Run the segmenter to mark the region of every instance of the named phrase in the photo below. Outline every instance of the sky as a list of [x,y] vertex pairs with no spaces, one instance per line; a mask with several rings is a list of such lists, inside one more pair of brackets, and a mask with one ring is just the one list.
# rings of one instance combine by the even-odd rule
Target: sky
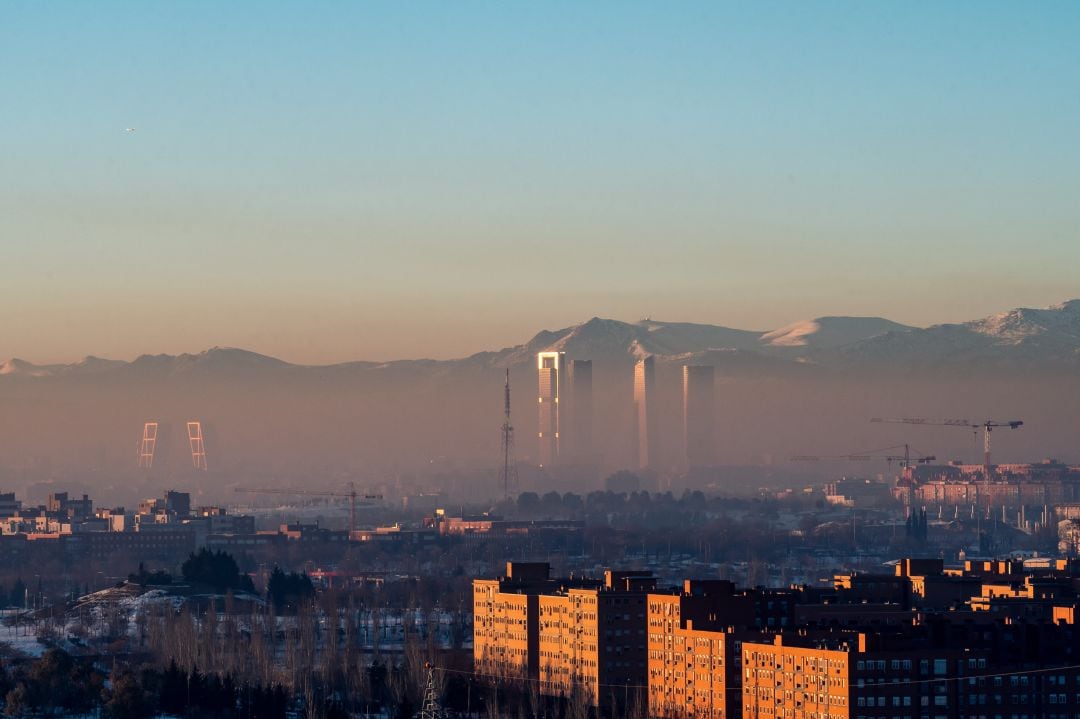
[[971,319],[1019,306],[1045,306],[1080,296],[1080,4],[968,2],[551,2],[95,3],[0,1],[0,356],[47,362],[238,346],[300,362],[459,356],[522,342],[536,332],[599,317],[693,321],[764,330],[820,315],[880,315],[914,325]]

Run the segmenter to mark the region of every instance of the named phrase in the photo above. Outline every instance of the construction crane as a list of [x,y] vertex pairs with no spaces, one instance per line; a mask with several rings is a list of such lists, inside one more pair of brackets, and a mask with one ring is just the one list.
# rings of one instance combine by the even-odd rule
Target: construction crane
[[[889,465],[893,462],[900,462],[902,467],[907,468],[913,463],[920,464],[929,464],[937,459],[932,455],[924,455],[920,453],[913,457],[911,453],[912,449],[908,444],[894,446],[856,453],[837,455],[798,455],[791,457],[791,461],[851,460],[856,461],[885,460]],[[903,449],[903,454],[891,454],[890,452]]]
[[350,492],[338,492],[275,488],[249,488],[241,487],[233,490],[237,493],[266,494],[313,496],[346,498],[350,499],[350,533],[356,531],[356,507],[361,506],[374,506],[375,502],[383,500],[382,494],[374,494],[358,493],[350,482]]
[[1016,429],[1023,426],[1024,422],[1019,420],[988,420],[976,423],[966,419],[956,419],[936,420],[921,418],[871,418],[871,423],[898,423],[918,425],[963,427],[974,430],[977,436],[980,427],[984,432],[984,455],[983,460],[984,476],[988,481],[991,471],[991,433],[994,428],[1003,427],[1011,429]]

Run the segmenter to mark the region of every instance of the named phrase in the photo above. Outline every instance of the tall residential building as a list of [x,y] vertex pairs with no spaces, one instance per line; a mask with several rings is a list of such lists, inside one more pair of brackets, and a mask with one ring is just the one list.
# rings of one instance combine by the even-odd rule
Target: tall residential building
[[608,571],[601,587],[569,588],[540,596],[538,649],[539,657],[538,687],[541,695],[582,699],[589,706],[624,710],[647,700],[639,693],[647,679],[647,643],[645,635],[647,593],[656,590],[656,579],[648,572]]
[[570,420],[569,424],[570,434],[569,440],[574,461],[580,464],[591,464],[595,459],[593,448],[593,405],[592,360],[570,360],[569,365],[570,391]]
[[740,716],[741,698],[741,642],[747,639],[756,640],[761,636],[759,630],[749,629],[754,619],[754,598],[744,592],[737,592],[734,583],[718,580],[706,581],[686,580],[680,593],[657,593],[648,595],[648,716],[660,719],[726,719]]
[[565,373],[566,364],[565,353],[553,351],[538,352],[539,415],[538,432],[539,465],[547,467],[557,463],[560,456],[560,395],[561,383]]
[[659,437],[658,404],[656,395],[655,360],[651,355],[637,361],[634,374],[635,440],[636,457],[638,469],[643,470],[655,467],[659,460]]
[[687,469],[712,466],[715,462],[714,451],[714,381],[715,371],[713,366],[695,366],[685,365],[682,374],[684,461]]
[[491,678],[536,680],[538,676],[538,596],[558,588],[549,579],[550,569],[546,563],[507,562],[506,577],[489,580],[478,579],[473,581],[474,603],[474,668],[477,674]]

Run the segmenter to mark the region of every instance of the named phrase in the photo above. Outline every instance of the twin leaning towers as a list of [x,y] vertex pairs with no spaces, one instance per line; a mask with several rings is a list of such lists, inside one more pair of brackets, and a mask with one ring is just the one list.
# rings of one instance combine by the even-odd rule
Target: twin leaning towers
[[[546,351],[537,354],[539,389],[539,421],[538,426],[539,462],[544,468],[561,464],[593,464],[596,459],[593,446],[593,364],[591,360],[567,360],[564,352]],[[684,365],[682,369],[682,469],[714,466],[714,397],[715,367]],[[633,456],[638,470],[663,470],[655,359],[650,355],[637,360],[634,371],[633,395],[634,409]]]

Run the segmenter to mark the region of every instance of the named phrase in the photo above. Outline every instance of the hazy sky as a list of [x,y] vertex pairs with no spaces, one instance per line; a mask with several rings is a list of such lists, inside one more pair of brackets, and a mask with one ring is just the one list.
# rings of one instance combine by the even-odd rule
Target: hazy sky
[[523,341],[538,329],[560,327],[598,315],[633,320],[646,315],[763,330],[821,314],[879,314],[914,324],[968,319],[1020,305],[1040,306],[1080,295],[1080,3],[851,2],[843,3],[432,2],[428,3],[2,2],[0,8],[0,356],[63,362],[91,353],[115,358],[233,344],[302,362],[458,355]]

